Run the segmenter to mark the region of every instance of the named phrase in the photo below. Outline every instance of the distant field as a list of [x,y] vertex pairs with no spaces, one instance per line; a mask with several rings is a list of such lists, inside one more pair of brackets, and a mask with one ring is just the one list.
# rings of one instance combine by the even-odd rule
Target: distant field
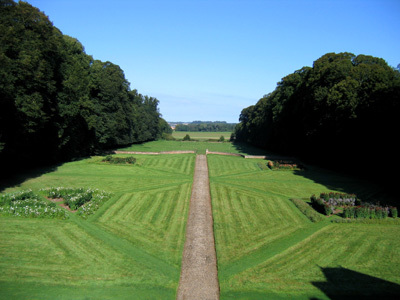
[[354,299],[363,294],[378,295],[389,293],[399,294],[400,275],[397,271],[400,267],[400,241],[396,237],[400,236],[400,225],[334,224],[329,222],[329,218],[319,223],[312,223],[288,200],[292,197],[307,197],[320,191],[351,191],[360,195],[377,194],[373,187],[365,183],[333,173],[312,168],[306,171],[282,171],[260,170],[256,160],[233,157],[210,155],[208,157],[219,277],[221,292],[221,299],[340,299],[342,295],[350,296]]
[[195,155],[170,155],[150,156],[142,155],[137,157],[137,165],[111,165],[100,162],[101,158],[97,157],[64,164],[55,170],[22,182],[20,186],[9,188],[4,192],[31,188],[36,191],[45,187],[57,186],[98,188],[113,193],[113,197],[93,216],[86,221],[72,214],[69,220],[31,219],[0,216],[0,299],[174,299],[179,279],[187,216],[190,197]]
[[177,131],[173,131],[173,136],[177,139],[182,139],[187,134],[192,138],[190,139],[203,140],[215,139],[217,140],[222,136],[224,136],[224,139],[228,141],[230,139],[231,133],[232,132],[189,132]]

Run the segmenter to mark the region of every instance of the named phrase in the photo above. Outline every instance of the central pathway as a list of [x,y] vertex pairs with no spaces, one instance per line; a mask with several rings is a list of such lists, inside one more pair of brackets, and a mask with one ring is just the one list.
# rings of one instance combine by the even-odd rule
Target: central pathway
[[198,300],[219,299],[219,288],[217,272],[217,265],[213,229],[213,223],[210,194],[207,161],[206,155],[198,155],[196,158],[196,163],[188,219],[186,229],[186,239],[183,252],[181,275],[176,299],[181,300],[193,299]]

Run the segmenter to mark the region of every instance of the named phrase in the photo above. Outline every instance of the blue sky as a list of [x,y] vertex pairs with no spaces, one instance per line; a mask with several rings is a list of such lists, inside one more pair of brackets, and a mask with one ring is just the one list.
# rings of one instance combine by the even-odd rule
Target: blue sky
[[311,66],[316,59],[329,52],[350,52],[381,57],[395,68],[400,62],[400,0],[394,0],[247,0],[174,0],[170,1],[154,0],[28,0],[27,2],[43,11],[63,33],[76,38],[84,45],[86,53],[100,60],[113,62],[123,69],[132,89],[136,89],[142,94],[156,97],[160,102],[160,112],[167,121],[190,121],[197,120],[237,122],[242,109],[254,104],[265,94],[272,92],[281,78],[305,66]]

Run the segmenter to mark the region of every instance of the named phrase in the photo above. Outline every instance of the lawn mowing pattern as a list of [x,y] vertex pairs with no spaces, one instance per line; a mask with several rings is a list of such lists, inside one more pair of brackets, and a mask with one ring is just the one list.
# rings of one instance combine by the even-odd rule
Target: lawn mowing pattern
[[101,162],[101,156],[61,165],[56,171],[26,181],[19,187],[10,188],[5,192],[29,188],[36,190],[49,186],[88,187],[98,188],[113,193],[113,197],[107,202],[92,216],[84,220],[70,213],[70,219],[63,221],[42,219],[38,220],[4,217],[0,218],[2,229],[0,233],[0,298],[17,299],[26,299],[33,296],[42,299],[175,299],[179,279],[180,267],[192,180],[195,156],[186,154],[177,159],[177,155],[137,156],[137,165],[112,165]]
[[218,143],[219,142],[212,143],[204,141],[170,141],[160,140],[158,141],[154,141],[143,144],[134,144],[126,148],[117,149],[123,151],[137,151],[150,152],[173,151],[188,150],[195,151],[199,154],[205,154],[207,149],[210,151],[222,152],[235,153],[240,153],[240,150],[231,143],[230,142]]
[[[398,239],[400,232],[400,226],[353,224],[333,224],[328,220],[313,224],[288,200],[293,197],[308,197],[316,191],[328,191],[327,187],[309,178],[318,178],[318,172],[302,176],[299,172],[262,170],[256,168],[258,160],[244,159],[239,157],[209,156],[210,179],[214,221],[214,228],[218,261],[218,270],[221,292],[221,299],[309,299],[314,297],[320,299],[329,299],[327,295],[335,297],[347,292],[354,298],[362,289],[372,294],[385,292],[390,285],[396,293],[400,278],[398,271],[400,264],[400,249]],[[342,277],[350,281],[348,274],[356,274],[362,282],[353,282],[340,285],[335,289],[324,273],[339,273],[334,280]],[[363,190],[367,193],[368,188],[354,181],[347,181],[333,173],[332,178],[338,182],[343,181],[344,185],[355,190]],[[324,174],[324,181],[329,182],[329,175]],[[366,289],[371,285],[377,286],[376,290]],[[328,287],[324,294],[321,287]]]
[[181,251],[183,247],[185,230],[185,225],[182,221],[186,219],[189,204],[186,199],[190,198],[190,193],[191,183],[186,183],[179,186],[124,194],[98,219],[99,224],[104,228],[117,235],[128,240],[132,243],[145,248],[156,257],[160,257],[179,268],[182,254]]
[[[391,283],[399,283],[398,268],[400,264],[399,250],[400,244],[398,238],[400,231],[398,226],[386,226],[376,225],[373,229],[369,226],[333,224],[322,229],[306,239],[258,265],[232,277],[227,284],[231,286],[245,286],[249,290],[267,290],[278,294],[283,291],[290,295],[312,294],[317,297],[321,297],[319,289],[314,286],[328,281],[323,272],[324,268],[336,269],[337,277],[327,283],[333,290],[336,283],[336,298],[340,293],[352,298],[362,295],[378,296],[398,294],[400,290],[398,285],[391,290],[386,289]],[[354,278],[342,276],[341,268],[373,277],[358,281]],[[376,284],[378,277],[388,282],[381,286]],[[245,283],[242,278],[246,278]]]
[[0,275],[0,281],[40,282],[42,284],[78,285],[84,283],[91,284],[101,281],[106,283],[117,281],[122,284],[130,284],[137,278],[144,282],[151,283],[152,281],[150,270],[145,264],[140,264],[130,257],[118,251],[108,244],[104,244],[102,240],[75,224],[70,222],[55,220],[36,220],[30,219],[18,220],[14,219],[2,219],[1,246],[2,253],[0,267],[2,271]]

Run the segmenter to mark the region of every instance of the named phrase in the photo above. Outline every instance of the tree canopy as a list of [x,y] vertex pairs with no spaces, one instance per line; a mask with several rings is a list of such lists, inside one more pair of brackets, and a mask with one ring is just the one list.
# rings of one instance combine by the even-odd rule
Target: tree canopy
[[234,123],[229,123],[222,121],[217,121],[213,122],[209,121],[202,122],[204,121],[193,121],[193,122],[186,124],[177,124],[175,130],[178,131],[182,131],[203,132],[232,132],[234,129],[236,124]]
[[0,161],[3,165],[8,162],[24,164],[56,161],[94,153],[99,150],[157,139],[166,128],[158,110],[159,101],[155,98],[142,95],[131,89],[122,69],[111,62],[102,62],[85,53],[83,45],[75,38],[65,35],[53,25],[49,18],[38,9],[23,1],[0,0]]
[[365,55],[355,55],[351,53],[327,53],[313,63],[313,67],[305,67],[283,78],[273,92],[262,97],[256,104],[242,110],[239,123],[235,130],[235,136],[238,141],[247,142],[257,146],[298,156],[327,165],[353,168],[363,172],[373,166],[382,171],[392,168],[393,164],[382,163],[382,159],[390,156],[393,161],[399,152],[399,146],[396,140],[396,133],[399,127],[400,71],[389,66],[383,59]]

